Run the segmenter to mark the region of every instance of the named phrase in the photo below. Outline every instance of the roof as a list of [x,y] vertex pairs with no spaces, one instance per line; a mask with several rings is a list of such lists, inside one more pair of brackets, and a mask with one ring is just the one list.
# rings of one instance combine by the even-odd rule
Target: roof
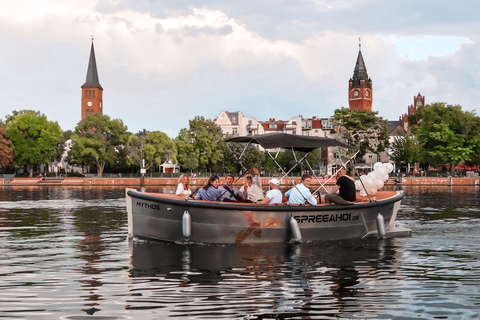
[[239,137],[235,137],[225,140],[228,142],[245,142],[258,144],[266,149],[281,148],[292,148],[297,151],[310,152],[318,148],[325,147],[332,147],[336,146],[351,149],[356,149],[354,148],[334,139],[321,137],[302,136],[283,133],[271,133],[273,134],[268,134],[253,136]]
[[86,82],[81,86],[82,88],[87,87],[94,87],[103,90],[103,89],[99,82],[97,68],[94,49],[93,40],[92,42],[91,49],[88,67],[87,71]]

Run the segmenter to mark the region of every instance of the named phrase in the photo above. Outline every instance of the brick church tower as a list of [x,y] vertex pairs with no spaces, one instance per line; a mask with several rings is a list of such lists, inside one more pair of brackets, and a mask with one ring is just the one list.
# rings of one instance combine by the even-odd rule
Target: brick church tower
[[103,89],[99,82],[96,62],[93,42],[92,38],[92,42],[88,67],[87,72],[86,81],[81,87],[82,91],[81,108],[81,120],[84,120],[86,118],[95,114],[103,114]]
[[348,94],[349,106],[351,110],[364,110],[371,111],[373,94],[372,93],[372,81],[368,76],[366,67],[363,58],[361,51],[361,44],[359,44],[359,51],[353,75],[349,82]]

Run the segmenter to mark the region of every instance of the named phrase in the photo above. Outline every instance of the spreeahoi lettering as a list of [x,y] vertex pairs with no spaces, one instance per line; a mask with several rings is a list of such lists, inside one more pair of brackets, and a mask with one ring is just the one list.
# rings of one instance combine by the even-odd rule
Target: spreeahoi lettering
[[294,216],[294,219],[296,219],[298,223],[324,223],[328,222],[347,221],[358,220],[359,218],[358,214],[346,213],[339,213],[337,214],[330,214],[308,215],[302,215]]
[[146,208],[154,210],[160,210],[160,205],[158,204],[151,204],[143,202],[137,201],[136,202],[136,206],[139,207]]

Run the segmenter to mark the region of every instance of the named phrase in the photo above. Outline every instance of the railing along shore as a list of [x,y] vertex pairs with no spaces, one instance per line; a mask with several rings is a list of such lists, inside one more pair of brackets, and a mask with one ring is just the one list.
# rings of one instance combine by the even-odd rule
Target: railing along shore
[[[9,177],[7,178],[0,178],[0,186],[34,185],[39,186],[49,186],[53,185],[72,186],[169,186],[178,184],[178,177],[135,177],[131,178],[115,177],[87,177],[83,178],[79,177],[55,178],[23,178]],[[400,178],[394,177],[390,177],[386,185],[420,185],[443,186],[480,186],[480,177],[404,177]],[[197,186],[205,184],[207,177],[191,178],[191,186]],[[312,181],[312,186],[317,186],[326,182],[326,179],[322,179],[316,180],[315,177]],[[271,177],[262,177],[262,185],[267,186]],[[281,185],[291,185],[291,182],[286,178],[281,179]],[[236,181],[234,185],[241,185],[245,182],[243,178]],[[292,179],[295,183],[300,183],[300,177],[296,177]],[[335,184],[335,179],[331,179],[326,185],[331,185]]]

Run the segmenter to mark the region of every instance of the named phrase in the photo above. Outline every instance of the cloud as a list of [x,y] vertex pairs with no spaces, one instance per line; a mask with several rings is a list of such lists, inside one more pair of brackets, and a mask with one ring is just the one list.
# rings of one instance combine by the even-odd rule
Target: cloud
[[84,1],[36,0],[21,0],[0,3],[0,67],[2,71],[0,78],[1,117],[21,109],[34,109],[45,113],[50,120],[58,121],[64,130],[73,129],[80,119],[80,87],[85,81],[91,38],[93,34],[100,81],[104,89],[104,112],[114,118],[122,119],[132,133],[143,129],[164,131],[173,137],[197,114],[212,119],[223,110],[238,111],[261,120],[273,118],[286,120],[296,115],[329,117],[337,107],[348,106],[347,95],[348,81],[352,74],[358,52],[358,37],[362,39],[362,51],[369,75],[373,82],[373,108],[386,118],[397,120],[419,91],[430,102],[440,101],[459,105],[468,110],[476,109],[480,68],[477,30],[480,22],[476,16],[480,5],[475,2],[439,0],[434,2],[402,1],[304,1],[266,0],[239,2],[225,1],[202,1],[88,0]]

